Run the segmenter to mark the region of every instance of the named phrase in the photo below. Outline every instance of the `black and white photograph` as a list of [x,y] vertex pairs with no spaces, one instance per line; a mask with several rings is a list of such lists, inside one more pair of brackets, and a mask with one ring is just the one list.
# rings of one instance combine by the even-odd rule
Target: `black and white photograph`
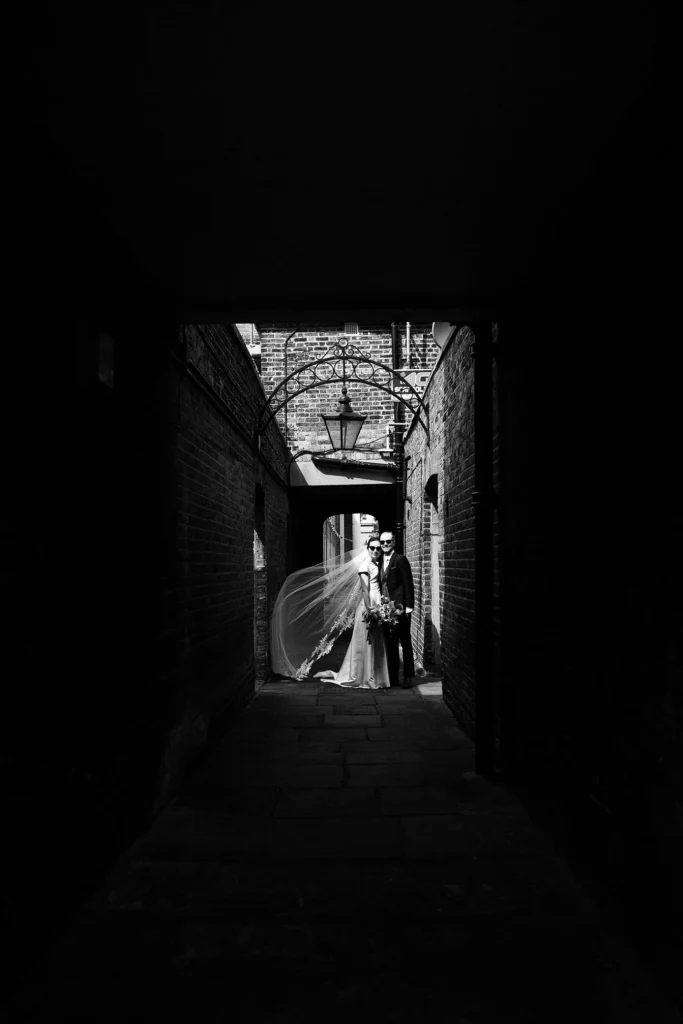
[[84,6],[15,5],[3,18],[3,238],[5,243],[3,568],[3,1019],[14,1024],[121,1024],[182,1020],[206,1024],[683,1024],[683,628],[681,459],[679,58],[675,11],[653,4],[584,7],[555,0],[423,7],[105,3]]

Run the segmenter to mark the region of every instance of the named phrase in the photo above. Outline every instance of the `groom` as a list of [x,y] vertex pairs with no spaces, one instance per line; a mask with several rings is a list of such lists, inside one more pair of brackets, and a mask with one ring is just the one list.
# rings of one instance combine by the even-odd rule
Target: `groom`
[[382,550],[382,558],[380,568],[380,582],[382,594],[397,604],[403,605],[404,613],[399,616],[399,626],[394,630],[384,629],[389,677],[391,686],[399,686],[399,641],[403,652],[404,676],[402,688],[411,688],[414,674],[414,660],[411,636],[411,617],[414,601],[414,592],[411,568],[408,559],[403,555],[395,551],[395,535],[390,531],[383,531],[380,536],[380,543]]

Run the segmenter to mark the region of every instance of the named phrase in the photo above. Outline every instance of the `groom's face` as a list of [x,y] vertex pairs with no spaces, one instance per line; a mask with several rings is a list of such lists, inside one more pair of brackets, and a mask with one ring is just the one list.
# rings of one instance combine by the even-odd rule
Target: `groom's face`
[[380,536],[380,543],[383,556],[389,558],[394,549],[395,545],[395,540],[392,533],[385,533]]

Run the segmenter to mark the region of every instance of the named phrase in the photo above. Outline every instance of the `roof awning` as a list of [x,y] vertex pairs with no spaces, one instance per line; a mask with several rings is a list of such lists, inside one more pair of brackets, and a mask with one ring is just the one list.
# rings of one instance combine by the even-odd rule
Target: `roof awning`
[[350,461],[343,462],[338,459],[318,457],[306,462],[293,462],[290,468],[290,482],[292,486],[327,486],[356,484],[361,485],[374,484],[393,485],[396,479],[396,468],[391,465],[380,464],[373,462]]

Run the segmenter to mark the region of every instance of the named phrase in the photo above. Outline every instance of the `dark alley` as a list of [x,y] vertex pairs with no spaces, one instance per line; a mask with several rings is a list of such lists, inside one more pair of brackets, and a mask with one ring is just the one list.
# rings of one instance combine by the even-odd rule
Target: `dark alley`
[[14,11],[7,19],[2,52],[12,85],[4,127],[5,343],[3,353],[4,808],[3,1016],[20,1024],[133,1021],[185,1015],[200,1024],[328,1020],[560,1024],[586,1017],[609,1024],[676,1024],[683,1012],[683,739],[680,420],[677,350],[681,171],[676,143],[678,54],[670,18],[650,3],[584,15],[558,0],[452,11],[453,25],[435,12],[310,19],[287,8],[170,4]]

